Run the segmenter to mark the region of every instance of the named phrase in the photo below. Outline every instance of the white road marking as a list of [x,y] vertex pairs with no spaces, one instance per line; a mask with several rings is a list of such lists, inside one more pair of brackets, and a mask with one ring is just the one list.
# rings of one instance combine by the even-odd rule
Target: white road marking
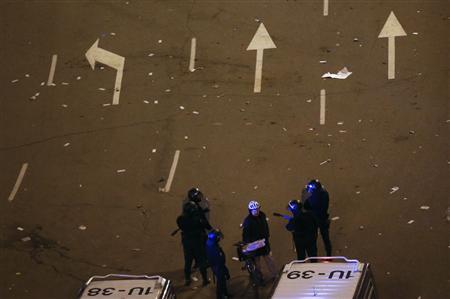
[[191,40],[191,51],[190,55],[189,70],[190,72],[194,72],[195,70],[195,66],[196,48],[196,39],[194,36]]
[[15,184],[11,193],[8,198],[8,202],[9,200],[11,202],[14,198],[21,184],[26,171],[28,166],[28,163],[24,163],[22,166]]
[[113,100],[112,105],[118,105],[119,103],[120,93],[124,67],[125,59],[124,57],[108,51],[98,47],[99,38],[91,47],[86,53],[85,55],[91,66],[94,71],[95,67],[95,63],[99,62],[112,68],[116,69],[117,71],[114,90]]
[[51,86],[53,85],[54,75],[56,67],[57,59],[57,55],[55,54],[52,56],[52,60],[49,75],[47,83],[47,86]]
[[263,63],[263,53],[264,49],[272,49],[276,47],[263,23],[260,24],[248,47],[247,46],[247,51],[252,50],[256,50],[257,52],[256,58],[255,75],[254,92],[257,93],[261,92],[262,69]]
[[325,117],[326,99],[326,93],[325,89],[321,89],[320,94],[320,125],[324,125],[325,123]]
[[166,192],[166,193],[170,191],[171,186],[174,176],[177,165],[179,158],[180,154],[180,150],[176,150],[174,156],[173,162],[171,167],[168,179],[164,188],[161,189],[162,192]]
[[380,33],[378,38],[388,38],[388,79],[395,79],[395,37],[400,36],[405,36],[407,35],[392,10]]
[[324,0],[323,10],[323,14],[324,16],[328,16],[329,1],[328,0]]

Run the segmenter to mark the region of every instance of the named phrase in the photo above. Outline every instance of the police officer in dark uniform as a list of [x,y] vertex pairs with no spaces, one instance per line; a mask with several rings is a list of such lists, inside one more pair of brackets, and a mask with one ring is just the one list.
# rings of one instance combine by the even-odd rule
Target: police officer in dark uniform
[[286,226],[287,230],[292,232],[298,260],[304,260],[306,256],[311,257],[317,257],[317,245],[318,227],[318,223],[316,218],[314,214],[310,211],[304,208],[302,203],[297,200],[291,200],[288,205],[288,209],[292,212],[293,216],[288,219],[289,221]]
[[200,189],[196,187],[192,187],[187,193],[187,195],[184,199],[182,203],[182,208],[183,208],[185,204],[189,201],[196,203],[203,212],[207,220],[209,221],[209,217],[210,209],[209,201],[200,190]]
[[331,242],[329,237],[329,233],[330,221],[328,212],[329,202],[329,195],[318,179],[315,179],[310,181],[302,191],[302,203],[307,206],[311,207],[311,210],[316,217],[318,221],[320,233],[322,237],[324,244],[325,249],[327,256],[332,256],[332,247]]
[[220,230],[215,229],[208,233],[208,239],[206,243],[206,249],[208,261],[211,268],[216,278],[216,298],[221,299],[230,298],[227,288],[227,281],[230,277],[229,271],[225,264],[226,260],[225,254],[219,244],[219,241],[224,237]]
[[183,208],[183,214],[177,218],[177,224],[182,232],[182,241],[184,256],[184,263],[185,285],[187,286],[191,284],[191,267],[194,260],[198,266],[203,280],[203,286],[206,286],[209,282],[207,276],[207,271],[206,250],[205,245],[207,237],[207,230],[212,230],[211,226],[205,217],[204,214],[194,202],[188,201]]

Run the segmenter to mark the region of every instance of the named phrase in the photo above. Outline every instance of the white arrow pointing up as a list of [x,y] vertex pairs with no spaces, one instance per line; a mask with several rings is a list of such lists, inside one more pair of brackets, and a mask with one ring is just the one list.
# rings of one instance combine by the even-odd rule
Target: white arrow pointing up
[[403,28],[396,17],[392,10],[378,37],[379,38],[388,38],[388,79],[395,79],[395,37],[400,36],[405,36],[407,35]]
[[92,46],[88,50],[85,55],[93,70],[95,69],[95,63],[98,62],[108,66],[117,70],[114,92],[113,99],[113,105],[118,105],[119,101],[121,85],[121,81],[122,81],[125,58],[116,54],[103,49],[98,47],[99,39],[97,39]]
[[248,47],[247,46],[247,51],[252,50],[256,50],[257,52],[256,60],[255,75],[254,92],[257,93],[261,92],[262,69],[263,61],[263,53],[264,49],[272,49],[276,47],[263,23],[261,23],[256,32]]

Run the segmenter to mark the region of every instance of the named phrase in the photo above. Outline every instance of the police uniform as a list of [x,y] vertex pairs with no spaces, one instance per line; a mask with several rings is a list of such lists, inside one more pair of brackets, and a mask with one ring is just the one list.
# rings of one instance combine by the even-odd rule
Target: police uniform
[[321,186],[310,194],[305,188],[302,192],[302,201],[304,206],[309,206],[312,212],[316,216],[318,223],[319,229],[323,240],[325,249],[327,256],[332,256],[332,247],[329,235],[329,231],[330,223],[328,211],[329,203],[329,195],[327,191]]
[[192,202],[189,202],[185,205],[183,214],[177,218],[177,224],[181,231],[184,256],[184,270],[186,285],[189,285],[191,281],[191,272],[192,262],[195,261],[199,268],[203,281],[204,286],[208,283],[207,274],[206,250],[205,245],[207,236],[205,231],[212,229],[209,223],[203,214],[199,209],[196,204]]
[[317,256],[317,237],[318,223],[316,218],[314,214],[309,211],[305,211],[298,207],[296,211],[293,212],[294,216],[295,217],[291,218],[286,226],[286,229],[292,232],[298,260],[302,260],[306,258],[306,254],[309,257],[313,257]]

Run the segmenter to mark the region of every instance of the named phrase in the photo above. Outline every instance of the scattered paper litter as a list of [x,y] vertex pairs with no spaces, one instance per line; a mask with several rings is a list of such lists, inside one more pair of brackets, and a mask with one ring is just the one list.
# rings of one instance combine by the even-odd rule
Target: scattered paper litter
[[70,84],[66,82],[62,82],[61,85],[68,85]]
[[420,209],[423,210],[427,210],[431,207],[427,206],[421,206]]
[[116,171],[118,173],[122,173],[126,171],[126,169],[120,169]]
[[98,90],[103,91],[107,90],[104,88],[98,88]]
[[391,190],[390,194],[392,194],[398,191],[399,189],[399,187],[397,186],[395,186],[391,188]]
[[67,108],[69,106],[65,104],[60,105],[64,108]]
[[166,89],[165,92],[171,92],[171,89]]
[[148,75],[148,76],[152,76],[153,74],[153,72],[149,72]]
[[326,60],[322,60],[318,62],[321,64],[324,64],[328,62]]
[[158,40],[158,42],[160,45],[163,41],[162,40]]
[[342,121],[338,122],[337,121],[337,125],[343,125],[345,123]]
[[139,248],[134,248],[133,247],[132,251],[138,252],[142,250]]
[[66,143],[65,142],[64,147],[66,147],[70,145],[70,143]]
[[18,226],[17,229],[19,231],[24,231],[24,229],[22,227]]
[[330,220],[335,221],[341,218],[339,216],[335,216],[337,217],[334,217]]
[[183,106],[179,106],[180,111],[181,110],[184,110],[186,108]]
[[323,161],[318,165],[323,165],[332,161],[331,159],[328,159]]
[[77,228],[80,230],[85,230],[88,228],[84,225],[81,225]]
[[22,242],[27,242],[31,240],[31,238],[27,236],[28,237],[21,238]]
[[153,148],[155,149],[152,149],[152,153],[156,153],[157,149]]
[[323,75],[322,74],[322,78],[326,78],[341,79],[345,79],[351,75],[352,73],[353,72],[349,72],[347,68],[345,67],[342,69],[336,74],[328,72]]
[[238,257],[234,257],[233,255],[232,260],[237,261],[239,261],[239,258]]
[[414,220],[410,220],[409,219],[408,224],[410,224],[414,223]]
[[41,82],[40,85],[40,86],[44,86],[45,84],[45,82]]
[[15,83],[19,81],[19,79],[15,79],[11,81],[11,83]]
[[113,32],[110,33],[111,36],[115,36],[117,34]]
[[151,57],[155,55],[154,53],[149,53],[148,56]]
[[192,276],[192,280],[196,282],[198,281],[198,278],[196,276]]
[[29,78],[31,76],[29,74],[25,74],[25,77]]
[[184,138],[186,141],[189,137],[188,136],[184,136]]
[[77,75],[76,80],[81,80],[82,77],[80,76],[78,76]]
[[146,104],[149,104],[149,101],[146,100],[142,101]]
[[191,113],[198,115],[199,115],[199,112],[198,111],[194,111]]
[[312,99],[310,99],[306,100],[307,103],[311,103],[312,101]]
[[413,35],[418,35],[420,33],[416,32],[412,32]]
[[108,103],[106,103],[102,105],[103,107],[110,106],[112,104]]
[[154,104],[158,104],[158,100],[156,100],[155,99]]

